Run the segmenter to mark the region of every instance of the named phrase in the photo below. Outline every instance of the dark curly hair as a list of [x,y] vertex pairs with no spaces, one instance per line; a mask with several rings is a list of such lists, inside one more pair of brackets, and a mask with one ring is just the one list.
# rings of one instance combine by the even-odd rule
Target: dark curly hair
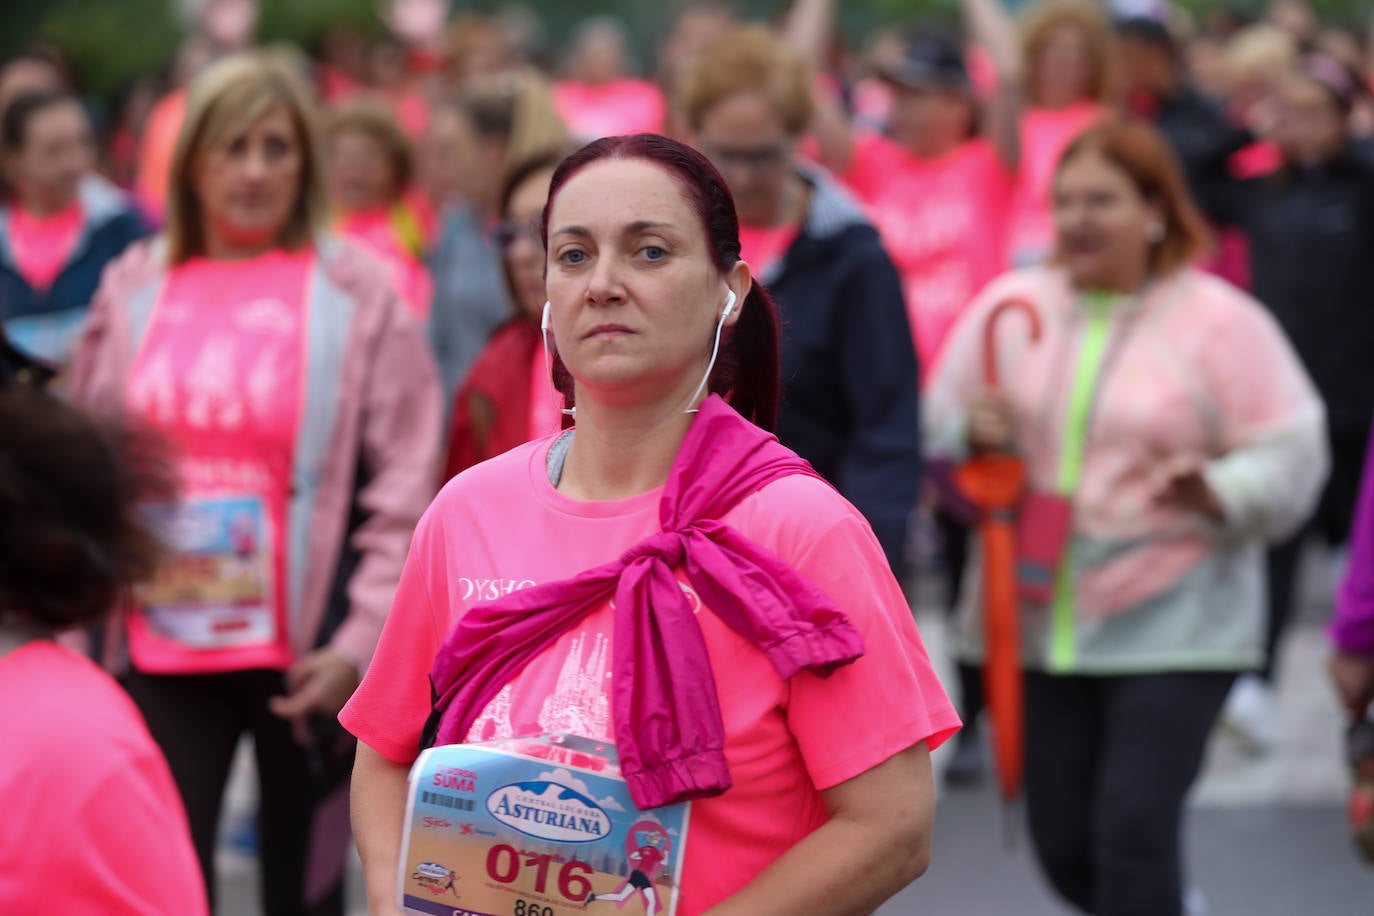
[[98,421],[49,394],[23,386],[7,386],[0,390],[0,515],[0,615],[53,630],[95,621],[110,609],[123,589],[152,575],[163,549],[141,520],[139,507],[146,502],[168,502],[173,496],[172,476],[158,440],[144,430]]

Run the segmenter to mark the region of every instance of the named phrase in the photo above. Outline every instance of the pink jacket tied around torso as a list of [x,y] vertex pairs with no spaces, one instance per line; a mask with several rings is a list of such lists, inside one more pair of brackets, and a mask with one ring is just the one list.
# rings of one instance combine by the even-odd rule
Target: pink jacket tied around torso
[[721,794],[733,785],[724,753],[724,731],[713,672],[703,636],[674,571],[681,567],[706,608],[765,653],[784,680],[805,669],[824,676],[864,653],[861,635],[831,599],[781,559],[717,520],[742,500],[777,479],[798,474],[817,476],[808,464],[740,416],[716,396],[703,403],[672,468],[660,504],[661,531],[631,548],[620,559],[563,581],[548,583],[473,607],[445,639],[432,668],[438,745],[463,742],[481,711],[543,649],[608,600],[614,598],[612,706],[614,732],[622,774],[637,805],[643,809]]

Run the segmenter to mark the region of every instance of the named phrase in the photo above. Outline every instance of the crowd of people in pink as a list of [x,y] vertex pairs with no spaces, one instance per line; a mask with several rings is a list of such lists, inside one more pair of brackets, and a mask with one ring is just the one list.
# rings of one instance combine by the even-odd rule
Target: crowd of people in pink
[[[380,0],[376,36],[335,27],[316,50],[259,43],[257,0],[198,0],[183,44],[99,120],[59,47],[39,42],[0,63],[0,708],[10,725],[0,760],[0,912],[193,915],[215,911],[226,783],[244,737],[254,749],[262,912],[344,916],[350,842],[360,854],[369,914],[483,913],[477,875],[409,856],[410,779],[428,749],[557,736],[612,749],[641,828],[664,806],[690,805],[690,830],[632,834],[626,875],[572,895],[576,910],[723,915],[871,913],[931,868],[938,781],[930,753],[948,741],[942,783],[955,791],[997,779],[1006,800],[1022,794],[1031,846],[1047,886],[1070,908],[1099,916],[1197,916],[1206,884],[1187,871],[1183,811],[1219,722],[1254,756],[1275,748],[1275,660],[1299,595],[1299,558],[1316,545],[1341,559],[1330,609],[1330,676],[1353,736],[1372,748],[1349,825],[1374,856],[1374,306],[1374,56],[1364,35],[1323,25],[1304,0],[1276,0],[1260,13],[1187,16],[1163,2],[960,0],[954,18],[902,20],[851,43],[835,0],[791,0],[766,23],[714,2],[683,6],[651,49],[614,17],[590,18],[556,41],[527,10],[456,12],[446,0]],[[925,579],[941,585],[949,659],[928,653],[911,597]],[[517,912],[564,914],[537,896]],[[405,891],[410,873],[435,901]]]

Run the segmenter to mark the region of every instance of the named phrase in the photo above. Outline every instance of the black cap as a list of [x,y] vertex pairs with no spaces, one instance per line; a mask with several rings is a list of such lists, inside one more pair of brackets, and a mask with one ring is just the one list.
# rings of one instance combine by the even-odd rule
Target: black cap
[[1116,20],[1115,29],[1117,37],[1141,42],[1172,53],[1177,49],[1174,36],[1165,23],[1154,17],[1140,15],[1136,15]]
[[962,49],[958,42],[949,36],[935,31],[921,30],[914,33],[908,38],[902,59],[882,66],[879,71],[880,76],[901,86],[912,89],[941,88],[970,91],[972,86]]

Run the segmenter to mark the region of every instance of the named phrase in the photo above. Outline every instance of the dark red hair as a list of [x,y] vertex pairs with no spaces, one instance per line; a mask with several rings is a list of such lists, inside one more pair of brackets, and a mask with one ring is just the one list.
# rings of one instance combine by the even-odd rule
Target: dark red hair
[[[725,274],[740,261],[739,225],[733,199],[722,176],[704,155],[681,143],[653,133],[597,139],[564,160],[554,172],[540,230],[547,250],[550,214],[559,191],[572,177],[591,164],[605,160],[644,160],[664,169],[677,180],[687,201],[700,218],[715,267]],[[755,279],[734,327],[726,329],[719,358],[709,384],[709,391],[723,395],[735,410],[759,427],[771,431],[776,427],[780,387],[778,314],[772,301],[760,283]],[[572,380],[559,358],[555,366],[554,382],[570,407],[573,399]]]

